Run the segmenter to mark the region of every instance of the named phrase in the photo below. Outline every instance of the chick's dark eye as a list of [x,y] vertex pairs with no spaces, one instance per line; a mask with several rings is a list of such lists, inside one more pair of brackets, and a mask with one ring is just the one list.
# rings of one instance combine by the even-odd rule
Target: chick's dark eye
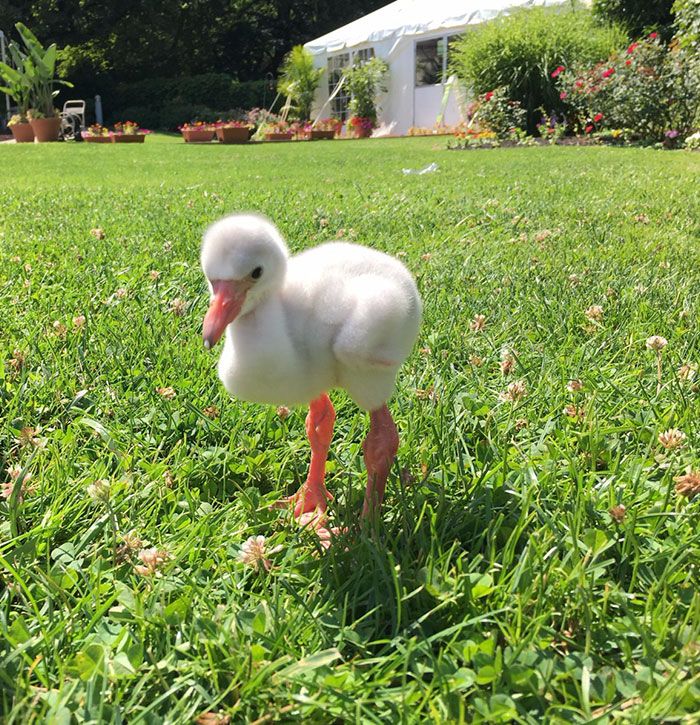
[[251,277],[254,279],[259,279],[262,275],[263,271],[262,267],[258,266],[251,273]]

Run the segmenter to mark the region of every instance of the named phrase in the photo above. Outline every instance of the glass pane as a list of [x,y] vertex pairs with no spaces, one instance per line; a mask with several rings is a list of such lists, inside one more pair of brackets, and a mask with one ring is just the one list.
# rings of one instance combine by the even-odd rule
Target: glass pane
[[415,85],[420,86],[436,84],[442,82],[442,74],[444,51],[444,39],[435,39],[416,43],[416,54]]
[[[342,76],[342,69],[350,64],[350,53],[343,53],[338,55],[328,58],[328,91],[329,95],[333,93],[338,82]],[[340,90],[331,102],[330,106],[331,114],[335,117],[346,120],[348,113],[348,108],[349,98],[343,86]]]
[[368,61],[375,56],[374,48],[364,48],[366,49],[361,49],[355,52],[354,56],[354,60],[355,64],[359,64],[364,63]]

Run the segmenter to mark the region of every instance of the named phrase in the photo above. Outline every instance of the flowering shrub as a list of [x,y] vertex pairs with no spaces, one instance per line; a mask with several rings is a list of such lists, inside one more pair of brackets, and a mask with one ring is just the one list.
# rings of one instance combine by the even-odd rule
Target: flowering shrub
[[665,142],[692,132],[700,120],[700,62],[690,54],[676,47],[667,47],[661,43],[656,33],[652,33],[646,39],[631,43],[626,49],[589,69],[561,72],[560,80],[561,95],[568,105],[576,130],[588,133],[605,127],[631,130],[638,138]]
[[278,119],[278,120],[264,124],[264,132],[267,134],[272,133],[276,134],[287,133],[291,131],[290,124],[282,119]]
[[547,8],[516,9],[491,21],[474,26],[451,45],[450,66],[465,84],[478,95],[503,86],[508,87],[507,98],[518,101],[527,113],[527,121],[519,124],[534,133],[541,114],[539,110],[543,106],[548,113],[565,111],[557,86],[557,79],[564,66],[569,67],[573,64],[588,66],[605,58],[625,40],[625,34],[618,28],[600,26],[593,21],[590,11],[578,4],[572,12],[552,12]]
[[131,121],[127,121],[123,122],[116,122],[113,127],[116,134],[131,135],[137,134],[140,130],[139,124],[135,122]]
[[199,130],[206,131],[213,129],[213,124],[207,122],[201,121],[195,121],[191,123],[187,122],[178,127],[178,130],[183,131]]
[[[313,126],[313,130],[328,131],[333,131],[336,133],[338,133],[343,123],[337,118],[328,117],[323,119],[318,119]],[[311,128],[309,125],[309,131]]]
[[566,133],[568,125],[567,120],[565,116],[558,116],[554,113],[548,116],[542,108],[543,115],[540,121],[537,125],[537,129],[542,139],[547,141],[551,144],[557,143]]
[[105,136],[109,136],[109,132],[108,128],[96,123],[92,125],[87,128],[87,135],[92,137]]
[[372,117],[352,116],[348,122],[348,127],[355,129],[361,129],[367,132],[371,132],[375,126],[375,121]]
[[526,121],[526,112],[518,101],[510,100],[507,87],[503,86],[488,92],[478,97],[479,105],[473,117],[478,119],[479,124],[494,132],[498,138],[503,139],[507,138],[514,133],[515,129],[522,128]]
[[248,124],[256,128],[266,123],[273,123],[281,119],[277,114],[274,114],[263,108],[255,107],[246,112],[246,120]]
[[214,125],[215,128],[251,128],[252,124],[246,121],[234,120],[229,120],[223,121],[219,120]]
[[288,125],[287,131],[292,133],[294,138],[298,140],[307,140],[309,137],[311,129],[311,125],[305,122],[301,121],[294,121]]

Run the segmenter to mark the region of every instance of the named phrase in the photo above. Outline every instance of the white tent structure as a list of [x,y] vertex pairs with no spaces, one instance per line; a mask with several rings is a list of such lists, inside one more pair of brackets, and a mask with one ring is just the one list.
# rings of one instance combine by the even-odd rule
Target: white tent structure
[[[434,127],[439,114],[444,110],[444,123],[450,125],[457,123],[461,116],[456,93],[447,88],[447,67],[450,41],[474,26],[520,7],[572,5],[572,0],[397,0],[349,24],[305,44],[314,57],[315,66],[327,69],[316,97],[316,112],[323,107],[342,75],[342,69],[375,56],[382,58],[389,64],[388,90],[380,99],[379,122],[393,134],[406,134],[410,127]],[[342,87],[324,115],[347,116],[347,97]]]

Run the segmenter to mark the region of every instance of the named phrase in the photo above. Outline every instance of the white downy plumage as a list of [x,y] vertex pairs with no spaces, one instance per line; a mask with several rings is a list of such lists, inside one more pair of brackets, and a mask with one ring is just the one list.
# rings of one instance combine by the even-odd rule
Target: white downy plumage
[[[247,401],[287,405],[308,403],[330,388],[344,388],[359,406],[370,411],[380,408],[392,395],[398,370],[411,351],[419,329],[422,305],[414,280],[404,265],[394,258],[370,248],[342,242],[327,243],[290,257],[286,244],[274,224],[261,216],[249,214],[225,217],[206,229],[200,261],[213,295],[217,281],[231,281],[242,290],[240,310],[226,327],[226,337],[218,368],[223,384],[232,395]],[[208,336],[205,321],[205,342],[209,347],[218,337]]]

